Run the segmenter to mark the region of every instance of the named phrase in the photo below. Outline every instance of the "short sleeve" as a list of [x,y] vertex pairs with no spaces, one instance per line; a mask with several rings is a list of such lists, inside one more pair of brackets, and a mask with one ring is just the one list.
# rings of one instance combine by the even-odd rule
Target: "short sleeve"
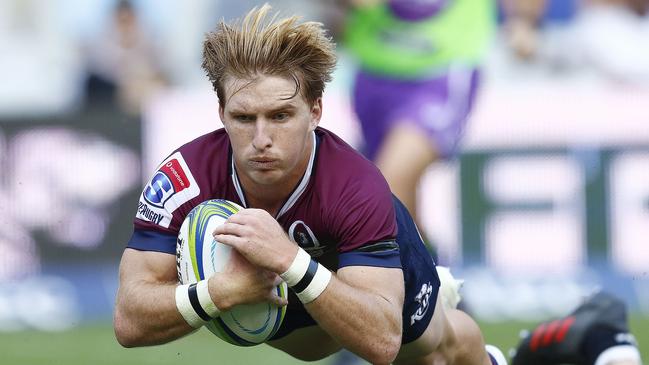
[[153,251],[172,254],[176,254],[176,248],[177,236],[170,233],[166,233],[146,230],[141,230],[135,229],[127,244],[127,248],[130,248],[142,251]]
[[330,218],[333,225],[332,231],[338,241],[339,267],[358,265],[362,266],[401,267],[398,246],[395,242],[396,234],[396,219],[390,191],[384,179],[378,174],[374,179],[370,178],[355,181],[347,184],[337,211],[333,212]]

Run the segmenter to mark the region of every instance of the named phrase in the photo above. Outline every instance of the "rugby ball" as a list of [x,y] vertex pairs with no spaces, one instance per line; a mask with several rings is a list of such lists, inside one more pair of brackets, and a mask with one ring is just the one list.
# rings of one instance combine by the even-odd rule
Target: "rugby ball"
[[[180,284],[190,284],[210,277],[213,273],[220,272],[228,261],[232,248],[216,241],[211,234],[216,227],[224,223],[226,219],[242,208],[235,203],[226,200],[216,199],[203,202],[192,209],[183,222],[177,240],[177,267]],[[247,305],[238,305],[228,311],[221,312],[220,316],[208,322],[205,326],[218,337],[232,344],[239,346],[253,346],[264,342],[271,338],[279,328],[285,315],[286,307],[278,307],[269,303],[258,303]],[[286,283],[282,282],[276,289],[278,295],[287,299],[288,293]]]

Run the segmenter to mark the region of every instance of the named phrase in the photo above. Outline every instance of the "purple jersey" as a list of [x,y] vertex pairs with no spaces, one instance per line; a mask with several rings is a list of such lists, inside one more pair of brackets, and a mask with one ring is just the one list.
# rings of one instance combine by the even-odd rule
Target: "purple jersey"
[[[371,251],[357,249],[370,245],[393,242],[396,235],[395,215],[389,187],[376,167],[338,137],[325,129],[317,128],[313,135],[315,143],[306,172],[275,218],[294,241],[331,270],[348,265],[362,265],[400,267],[398,252],[388,255],[373,255]],[[197,204],[210,199],[227,199],[247,208],[247,202],[234,167],[228,137],[224,129],[219,129],[182,146],[162,163],[141,195],[134,224],[135,232],[127,247],[175,254],[176,238],[184,218]]]

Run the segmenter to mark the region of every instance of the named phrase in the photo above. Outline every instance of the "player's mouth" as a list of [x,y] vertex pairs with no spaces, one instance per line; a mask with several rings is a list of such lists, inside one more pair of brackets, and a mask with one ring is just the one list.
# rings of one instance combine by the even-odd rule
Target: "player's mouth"
[[249,163],[252,168],[262,170],[268,170],[276,168],[277,164],[278,164],[278,160],[270,158],[254,158],[250,160],[249,159]]

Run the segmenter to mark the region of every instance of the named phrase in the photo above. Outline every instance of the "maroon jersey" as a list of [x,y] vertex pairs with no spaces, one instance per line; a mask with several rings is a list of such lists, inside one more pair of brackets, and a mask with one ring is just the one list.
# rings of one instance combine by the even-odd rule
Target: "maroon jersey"
[[[395,212],[389,187],[378,169],[337,136],[326,129],[318,128],[313,133],[314,142],[308,166],[302,179],[285,202],[275,218],[293,240],[324,265],[334,271],[339,267],[353,265],[400,267],[398,250],[384,250],[394,243],[396,232]],[[224,129],[219,129],[185,144],[165,159],[143,190],[134,222],[134,232],[127,246],[139,250],[150,250],[176,254],[176,239],[181,225],[187,214],[198,204],[209,199],[226,199],[248,208],[245,193],[240,184],[234,165],[228,136]]]
[[[322,128],[317,128],[313,134],[314,143],[308,166],[304,175],[275,217],[291,238],[322,264],[333,271],[340,267],[358,265],[397,268],[403,269],[405,292],[403,312],[403,344],[413,341],[425,331],[432,316],[440,282],[433,263],[407,209],[391,193],[385,180],[376,167],[334,134]],[[181,225],[187,214],[199,203],[212,199],[227,199],[247,208],[247,201],[234,166],[229,140],[225,130],[220,129],[196,139],[181,147],[164,160],[142,192],[134,222],[134,231],[128,243],[129,248],[175,254],[177,236]],[[280,338],[298,328],[317,324],[290,290],[289,304],[282,325],[273,338]]]

